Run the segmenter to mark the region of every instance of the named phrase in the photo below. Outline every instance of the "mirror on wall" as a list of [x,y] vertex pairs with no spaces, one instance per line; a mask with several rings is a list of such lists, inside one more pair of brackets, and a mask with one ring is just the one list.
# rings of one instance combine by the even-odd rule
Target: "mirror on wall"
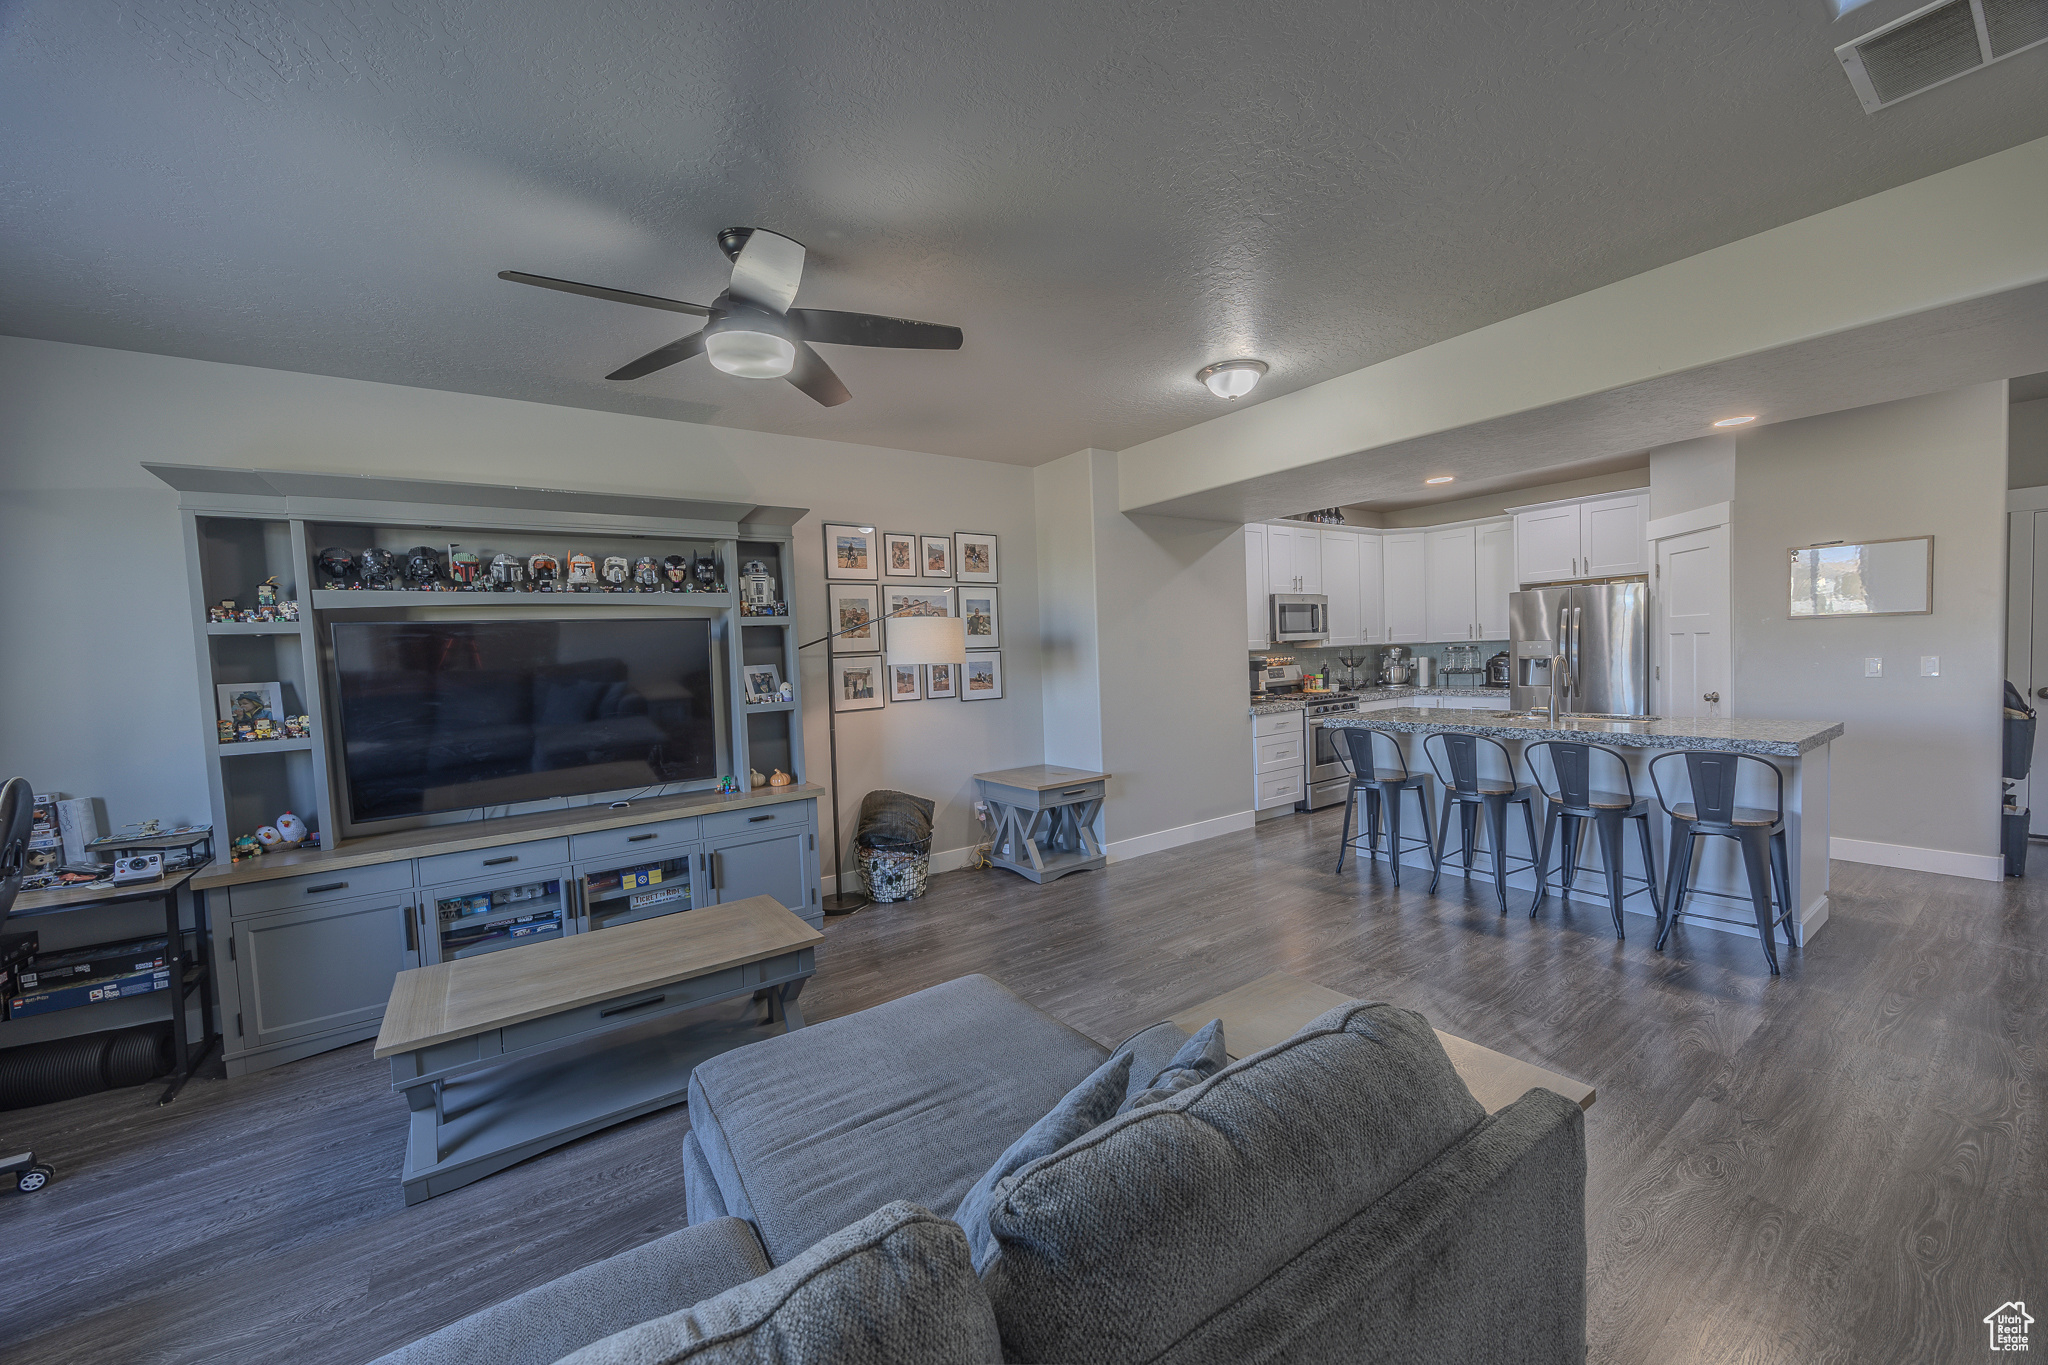
[[1932,536],[1924,536],[1861,542],[1829,542],[1790,549],[1790,616],[1794,619],[1932,613]]

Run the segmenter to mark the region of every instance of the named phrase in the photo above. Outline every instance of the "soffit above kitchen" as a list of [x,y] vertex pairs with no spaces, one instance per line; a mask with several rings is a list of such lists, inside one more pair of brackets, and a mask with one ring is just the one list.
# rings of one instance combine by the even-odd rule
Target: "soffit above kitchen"
[[[1911,9],[1910,0],[1877,0],[1836,21],[1825,4],[1355,5],[1120,7],[913,0],[857,7],[465,0],[219,5],[21,0],[0,9],[0,252],[0,332],[1025,464],[1088,447],[1126,449],[1208,420],[1223,408],[1192,376],[1209,361],[1255,355],[1273,367],[1244,409],[2046,134],[2042,52],[2028,53],[1867,116],[1834,56],[1835,46]],[[621,360],[674,339],[676,318],[503,284],[497,270],[521,270],[688,300],[708,300],[731,270],[714,237],[733,224],[763,226],[806,245],[805,305],[942,320],[965,330],[961,352],[832,353],[855,401],[823,410],[792,389],[680,366],[631,384],[606,383]]]

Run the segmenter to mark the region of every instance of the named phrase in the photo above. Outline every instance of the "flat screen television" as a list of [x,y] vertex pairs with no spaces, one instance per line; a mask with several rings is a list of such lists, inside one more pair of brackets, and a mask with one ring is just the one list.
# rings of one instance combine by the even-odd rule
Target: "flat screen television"
[[710,622],[697,618],[582,618],[487,621],[372,621],[333,623],[331,665],[338,705],[341,762],[351,826],[440,812],[634,790],[717,777],[720,752]]

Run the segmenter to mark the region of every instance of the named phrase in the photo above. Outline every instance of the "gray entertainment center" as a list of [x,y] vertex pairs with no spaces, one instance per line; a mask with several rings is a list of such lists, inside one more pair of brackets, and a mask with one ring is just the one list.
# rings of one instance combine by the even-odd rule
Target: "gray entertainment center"
[[[767,894],[815,928],[822,924],[817,803],[823,791],[805,777],[795,614],[746,614],[736,592],[341,589],[323,580],[315,561],[325,548],[466,547],[483,555],[635,554],[715,562],[719,587],[735,587],[742,564],[760,561],[787,597],[795,563],[790,529],[804,509],[427,481],[147,464],[147,469],[181,494],[217,861],[190,884],[207,901],[226,1067],[235,1076],[376,1036],[398,971],[605,929]],[[366,822],[350,803],[334,657],[334,628],[360,620],[443,628],[511,622],[624,622],[710,640],[712,689],[717,776]],[[224,740],[215,699],[222,684],[276,684],[284,713],[311,716],[310,736]],[[273,823],[290,809],[322,844],[227,861],[231,840]],[[208,621],[208,606],[247,599],[265,579],[275,579],[278,600],[299,603],[298,619]],[[747,703],[742,670],[774,665],[789,685],[788,699]],[[749,788],[749,771],[787,773],[788,785]],[[738,792],[717,790],[723,775],[737,778]]]

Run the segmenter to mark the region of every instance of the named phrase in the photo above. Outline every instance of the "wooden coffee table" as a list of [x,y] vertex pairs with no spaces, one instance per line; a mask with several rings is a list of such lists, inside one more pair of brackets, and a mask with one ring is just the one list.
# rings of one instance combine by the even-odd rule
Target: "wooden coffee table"
[[[824,937],[770,896],[762,896],[403,972],[396,979],[373,1055],[390,1059],[394,1085],[413,1111],[401,1185],[408,1205],[442,1194],[585,1134],[682,1101],[695,1063],[761,1036],[754,996],[766,994],[771,1018],[791,1030],[804,1026],[796,995],[815,970],[814,948]],[[675,1016],[744,997],[745,1004],[708,1019]]]
[[[1226,1051],[1233,1061],[1284,1041],[1316,1017],[1354,998],[1284,973],[1274,973],[1175,1015],[1168,1021],[1191,1034],[1212,1019],[1222,1018]],[[1531,1088],[1546,1088],[1588,1110],[1596,1099],[1594,1087],[1437,1030],[1436,1034],[1461,1078],[1490,1115],[1513,1103]]]

